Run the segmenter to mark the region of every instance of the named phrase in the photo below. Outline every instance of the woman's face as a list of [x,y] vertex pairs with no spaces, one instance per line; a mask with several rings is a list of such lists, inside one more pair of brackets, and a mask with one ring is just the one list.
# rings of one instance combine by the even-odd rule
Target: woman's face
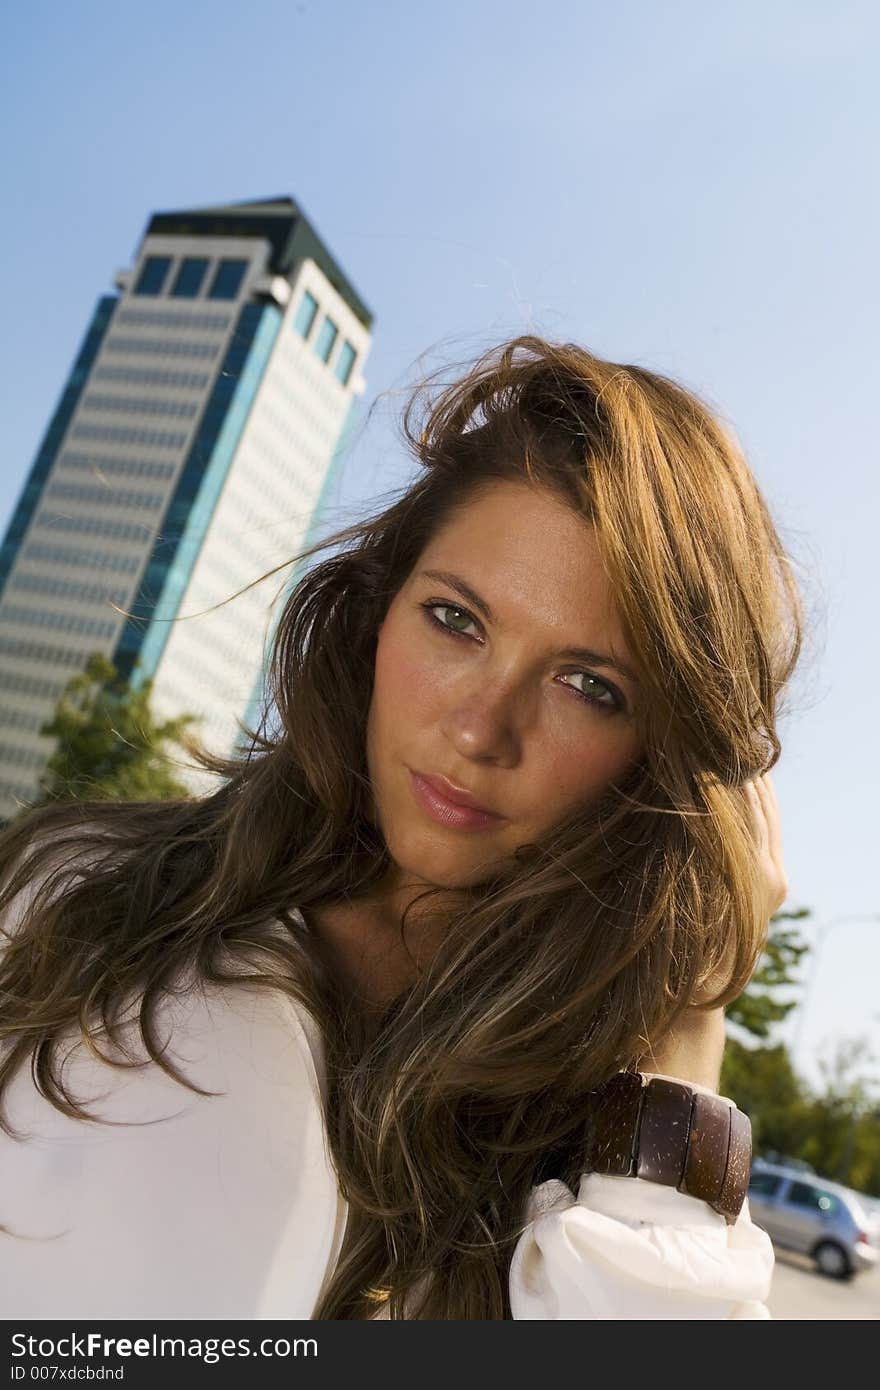
[[[474,886],[488,869],[549,829],[574,808],[589,802],[642,755],[634,710],[639,694],[634,680],[611,662],[631,666],[591,526],[551,492],[524,483],[503,481],[488,485],[439,531],[392,602],[379,633],[367,738],[367,760],[379,824],[394,865],[419,881],[448,888]],[[480,828],[464,828],[437,803],[426,805],[413,773],[445,778],[498,816]],[[592,649],[593,657],[571,654],[571,648]]]

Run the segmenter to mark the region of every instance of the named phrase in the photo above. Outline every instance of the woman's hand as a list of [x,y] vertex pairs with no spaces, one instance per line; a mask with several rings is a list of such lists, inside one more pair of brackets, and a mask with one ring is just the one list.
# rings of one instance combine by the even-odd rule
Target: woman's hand
[[[672,1030],[640,1059],[638,1066],[642,1071],[656,1071],[717,1090],[725,1042],[724,1009],[689,1008],[682,1014]],[[745,792],[753,812],[753,824],[762,874],[761,883],[762,914],[768,922],[788,897],[789,886],[783,862],[779,807],[769,772],[745,784]]]
[[778,801],[769,771],[745,784],[745,791],[753,810],[753,822],[759,849],[759,861],[762,871],[764,892],[763,901],[764,915],[768,921],[787,899],[789,886],[783,862],[781,831]]

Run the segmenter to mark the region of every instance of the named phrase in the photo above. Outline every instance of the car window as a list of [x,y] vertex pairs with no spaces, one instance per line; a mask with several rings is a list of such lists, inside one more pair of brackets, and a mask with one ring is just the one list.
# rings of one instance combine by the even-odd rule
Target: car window
[[749,1183],[749,1192],[768,1197],[776,1194],[782,1181],[780,1177],[774,1174],[758,1170],[752,1172]]
[[827,1215],[837,1212],[840,1206],[839,1199],[828,1192],[803,1182],[792,1182],[787,1195],[788,1203],[801,1207],[811,1209]]

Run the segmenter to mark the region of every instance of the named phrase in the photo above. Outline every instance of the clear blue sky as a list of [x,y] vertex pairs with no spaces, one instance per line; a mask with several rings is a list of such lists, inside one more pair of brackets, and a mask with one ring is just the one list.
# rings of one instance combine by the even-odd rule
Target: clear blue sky
[[[5,526],[97,297],[112,287],[112,270],[129,264],[151,211],[290,193],[299,200],[377,316],[365,404],[386,393],[345,467],[333,522],[411,476],[393,429],[401,392],[423,361],[459,360],[524,329],[581,342],[597,353],[670,373],[706,396],[737,429],[786,541],[805,572],[813,634],[781,728],[784,751],[776,772],[793,906],[810,906],[817,921],[880,910],[877,876],[877,616],[878,192],[878,6],[866,3],[621,3],[444,0],[440,6],[332,0],[138,4],[31,0],[6,12],[0,96],[5,161],[0,348],[6,399],[0,493],[0,526]],[[880,1056],[880,924],[845,923],[829,933],[805,1023],[800,1061],[809,1076],[839,1038],[867,1034]]]

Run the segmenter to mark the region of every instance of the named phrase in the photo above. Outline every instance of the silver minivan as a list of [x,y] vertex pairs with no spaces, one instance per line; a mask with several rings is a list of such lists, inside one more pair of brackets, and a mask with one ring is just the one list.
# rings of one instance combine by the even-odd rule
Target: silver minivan
[[764,1228],[776,1245],[811,1256],[821,1273],[843,1279],[876,1265],[880,1256],[880,1235],[858,1194],[843,1186],[803,1170],[756,1159],[753,1163],[748,1194],[749,1209],[754,1222]]

